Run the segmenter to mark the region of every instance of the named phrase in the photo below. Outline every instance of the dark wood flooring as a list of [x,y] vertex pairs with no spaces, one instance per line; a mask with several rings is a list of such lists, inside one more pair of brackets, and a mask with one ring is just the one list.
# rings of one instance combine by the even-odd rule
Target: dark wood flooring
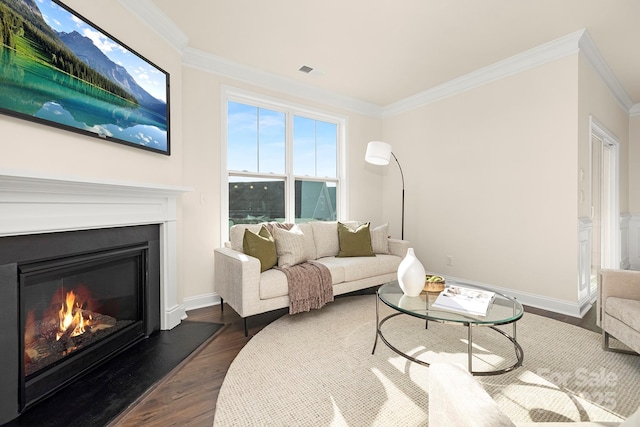
[[[218,305],[188,312],[189,321],[224,322],[225,326],[213,338],[205,343],[160,383],[128,410],[111,423],[109,427],[168,426],[211,426],[215,415],[217,397],[227,371],[234,358],[250,339],[268,324],[287,313],[286,309],[278,310],[249,318],[249,338],[244,336],[243,321],[232,309],[225,304],[224,310]],[[596,305],[581,319],[529,307],[525,307],[525,311],[549,317],[597,332],[601,332],[596,323]],[[374,293],[370,290],[357,293]]]

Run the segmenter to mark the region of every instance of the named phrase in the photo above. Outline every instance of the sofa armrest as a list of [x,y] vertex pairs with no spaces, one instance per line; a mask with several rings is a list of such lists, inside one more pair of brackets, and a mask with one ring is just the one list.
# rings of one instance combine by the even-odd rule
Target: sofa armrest
[[255,306],[256,302],[259,298],[260,268],[260,261],[256,258],[247,255],[229,248],[216,248],[214,251],[214,290],[242,317],[246,317],[256,313],[249,313],[247,308]]
[[512,421],[502,412],[497,404],[484,389],[479,382],[460,366],[448,363],[432,363],[429,368],[429,426],[486,427],[515,427]]
[[610,296],[635,300],[640,300],[640,271],[622,270],[601,270],[600,292],[597,294],[604,300]]
[[599,279],[597,298],[597,325],[602,327],[602,322],[606,308],[606,301],[609,296],[636,300],[640,300],[640,272],[628,270],[608,270],[606,269],[601,271]]
[[398,256],[404,258],[410,246],[410,242],[406,240],[394,239],[390,238],[388,241],[390,254]]

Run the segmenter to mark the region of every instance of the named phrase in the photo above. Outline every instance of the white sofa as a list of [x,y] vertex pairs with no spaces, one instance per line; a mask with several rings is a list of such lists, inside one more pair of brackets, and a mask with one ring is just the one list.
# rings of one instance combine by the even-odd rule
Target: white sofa
[[457,365],[443,362],[431,364],[429,368],[429,427],[436,427],[532,427],[537,426],[546,427],[583,426],[600,427],[607,426],[636,427],[640,426],[640,408],[624,422],[596,422],[598,421],[569,423],[563,422],[527,422],[515,424],[503,413],[498,405],[484,389],[480,383],[463,368]]
[[[375,257],[337,257],[339,250],[337,221],[327,222],[316,221],[297,225],[304,235],[305,258],[325,265],[331,273],[334,296],[371,287],[396,279],[398,266],[406,254],[409,245],[408,241],[387,238],[387,224],[370,229],[372,247],[375,253]],[[215,249],[214,254],[215,271],[214,276],[215,292],[245,320],[245,336],[247,332],[246,317],[289,306],[287,278],[283,272],[274,268],[261,272],[261,265],[259,259],[243,254],[243,236],[247,228],[257,234],[262,224],[237,224],[230,229],[230,240],[224,247]],[[355,227],[360,223],[355,221],[342,222],[351,227]]]

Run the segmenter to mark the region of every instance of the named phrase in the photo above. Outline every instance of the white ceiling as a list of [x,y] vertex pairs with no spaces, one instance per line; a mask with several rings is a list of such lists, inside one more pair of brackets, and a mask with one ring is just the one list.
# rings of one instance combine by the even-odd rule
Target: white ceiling
[[[585,29],[622,90],[631,104],[640,104],[640,0],[323,0],[146,0],[137,8],[138,14],[182,50],[238,65],[318,90],[382,107],[392,104],[521,53]],[[306,75],[297,70],[305,64],[318,70]]]

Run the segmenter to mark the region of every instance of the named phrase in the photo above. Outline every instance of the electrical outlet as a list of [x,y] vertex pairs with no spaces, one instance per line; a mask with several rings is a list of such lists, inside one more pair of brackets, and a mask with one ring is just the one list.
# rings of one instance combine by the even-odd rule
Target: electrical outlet
[[447,257],[446,265],[449,266],[453,266],[453,256],[449,255]]

